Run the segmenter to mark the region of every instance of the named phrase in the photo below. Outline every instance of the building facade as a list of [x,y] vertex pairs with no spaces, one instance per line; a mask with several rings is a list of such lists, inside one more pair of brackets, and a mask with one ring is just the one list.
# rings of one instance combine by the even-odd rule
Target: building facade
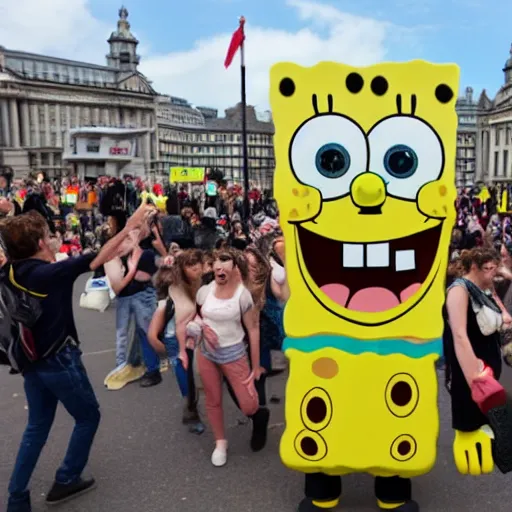
[[[223,172],[226,180],[236,183],[243,183],[242,110],[241,104],[226,110],[224,117],[219,117],[217,110],[205,107],[194,107],[185,100],[171,97],[160,97],[157,113],[159,135],[160,173],[167,173],[170,166],[215,168]],[[273,174],[275,166],[273,142],[274,127],[272,121],[259,119],[253,106],[246,109],[249,177],[252,183],[264,189],[272,189]]]
[[118,160],[117,171],[141,175],[151,170],[152,164],[158,160],[157,149],[155,98],[157,96],[150,83],[137,69],[139,58],[136,52],[138,41],[131,33],[127,10],[123,8],[119,11],[118,27],[108,40],[110,48],[106,66],[101,66],[0,48],[0,164],[12,167],[16,175],[23,176],[34,170],[46,171],[50,175],[79,172],[85,167],[81,164],[95,162],[95,175],[103,173],[108,161],[116,161],[114,153],[110,159],[93,158],[68,160],[64,156],[68,155],[73,144],[72,137],[73,130],[89,127],[131,128],[144,129],[139,150],[130,161]]
[[490,184],[504,182],[512,182],[512,47],[510,57],[506,62],[503,70],[504,74],[504,83],[492,101],[484,90],[479,98],[477,116],[477,137],[476,152],[477,156],[476,175],[476,181],[482,181]]
[[476,162],[477,113],[477,103],[473,98],[473,89],[470,87],[466,87],[465,96],[459,98],[456,103],[456,109],[458,116],[457,145],[456,164],[456,183],[457,187],[464,187],[474,185]]
[[[138,41],[131,32],[127,10],[121,7],[117,27],[108,40],[109,52],[104,66],[33,54],[0,47],[0,165],[11,166],[17,175],[22,177],[32,172],[45,171],[49,176],[70,175],[92,178],[102,175],[120,176],[124,174],[168,176],[170,166],[217,167],[229,181],[242,182],[241,105],[226,110],[225,117],[219,117],[217,110],[206,107],[194,107],[186,100],[157,94],[150,82],[138,69],[140,58],[137,54]],[[274,131],[271,119],[260,120],[253,107],[247,107],[250,180],[260,186],[271,189],[274,166],[274,157],[272,136]]]

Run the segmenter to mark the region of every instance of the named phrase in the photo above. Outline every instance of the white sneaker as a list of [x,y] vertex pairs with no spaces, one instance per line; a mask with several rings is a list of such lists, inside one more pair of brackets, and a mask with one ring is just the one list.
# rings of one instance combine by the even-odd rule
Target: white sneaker
[[212,455],[211,460],[212,464],[216,467],[220,467],[224,466],[227,462],[227,441],[219,441],[216,443],[216,447]]

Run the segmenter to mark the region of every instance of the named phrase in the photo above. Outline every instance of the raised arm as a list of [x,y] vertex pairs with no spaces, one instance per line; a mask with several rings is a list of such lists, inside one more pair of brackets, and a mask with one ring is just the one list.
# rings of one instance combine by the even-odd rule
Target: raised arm
[[140,228],[143,224],[147,222],[150,216],[157,212],[153,206],[143,203],[128,220],[125,228],[106,243],[97,256],[90,265],[90,269],[94,271],[95,270],[118,255],[119,249],[122,243],[130,234],[133,231]]
[[163,300],[163,304],[159,305],[154,314],[150,323],[148,330],[148,339],[151,345],[156,352],[160,354],[165,355],[166,351],[165,345],[160,341],[159,337],[160,333],[164,330],[165,326],[165,316],[166,304]]

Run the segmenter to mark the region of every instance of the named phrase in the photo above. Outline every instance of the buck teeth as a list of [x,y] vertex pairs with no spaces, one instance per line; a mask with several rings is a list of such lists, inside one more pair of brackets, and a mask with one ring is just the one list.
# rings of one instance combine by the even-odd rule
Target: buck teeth
[[412,270],[416,268],[415,261],[415,250],[402,250],[400,251],[396,251],[395,256],[395,267],[397,272],[402,271]]
[[380,243],[378,244],[370,244],[366,246],[366,267],[389,267],[389,251],[390,253],[389,243]]
[[415,260],[415,250],[399,250],[394,253],[394,262],[390,262],[390,243],[363,244],[359,244],[343,243],[343,268],[387,268],[393,264],[397,272],[412,270],[416,269]]

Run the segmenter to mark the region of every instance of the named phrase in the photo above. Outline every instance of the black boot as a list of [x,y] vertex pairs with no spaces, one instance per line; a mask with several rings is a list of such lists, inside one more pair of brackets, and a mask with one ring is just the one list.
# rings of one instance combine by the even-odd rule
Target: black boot
[[253,452],[257,452],[262,450],[265,446],[267,441],[267,435],[270,412],[268,408],[260,408],[252,418],[253,424],[253,430],[250,444]]
[[66,485],[55,482],[52,487],[47,496],[46,501],[47,505],[57,505],[80,496],[85,493],[94,489],[96,483],[93,478],[87,480],[80,478],[77,482]]
[[334,510],[333,508],[324,508],[316,506],[312,500],[307,498],[304,498],[300,504],[297,510],[297,512],[328,512]]
[[417,502],[413,500],[409,500],[396,508],[388,509],[390,508],[382,509],[381,508],[382,511],[391,512],[419,512],[420,510],[419,506]]
[[159,370],[157,370],[153,372],[148,372],[141,378],[140,382],[140,386],[144,388],[155,386],[161,383],[162,379],[161,374]]

